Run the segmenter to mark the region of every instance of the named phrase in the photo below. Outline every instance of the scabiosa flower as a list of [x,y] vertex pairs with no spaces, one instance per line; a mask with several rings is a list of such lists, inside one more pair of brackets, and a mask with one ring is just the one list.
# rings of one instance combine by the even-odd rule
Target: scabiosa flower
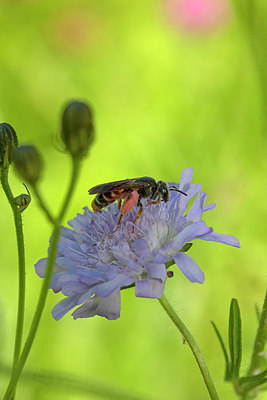
[[[202,186],[197,183],[191,184],[193,169],[187,168],[181,174],[180,184],[171,183],[188,195],[186,196],[177,192],[171,192],[170,200],[163,204],[145,206],[142,217],[133,225],[137,210],[137,206],[124,216],[119,228],[115,232],[119,211],[115,202],[106,209],[96,213],[85,207],[83,214],[79,214],[67,223],[72,229],[63,227],[61,233],[56,260],[50,287],[57,293],[61,291],[66,297],[55,306],[52,312],[54,318],[58,320],[74,307],[79,306],[72,314],[74,319],[91,317],[99,315],[111,320],[120,317],[121,299],[120,289],[135,284],[135,293],[136,297],[155,298],[160,298],[164,291],[167,274],[165,263],[173,260],[188,279],[192,282],[204,283],[204,274],[191,257],[182,251],[186,244],[196,239],[214,241],[234,246],[240,248],[238,239],[232,236],[215,233],[202,219],[203,213],[214,208],[216,204],[204,205],[207,197],[206,193],[200,191]],[[44,278],[47,258],[38,261],[35,267],[38,275]],[[190,199],[196,196],[191,207],[187,210]]]

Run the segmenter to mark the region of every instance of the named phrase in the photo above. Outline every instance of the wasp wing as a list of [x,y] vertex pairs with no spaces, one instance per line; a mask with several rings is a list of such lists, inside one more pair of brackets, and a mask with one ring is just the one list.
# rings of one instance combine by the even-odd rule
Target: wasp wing
[[105,193],[111,190],[121,189],[123,188],[127,189],[133,187],[133,186],[135,182],[138,178],[134,179],[128,179],[124,180],[116,181],[111,182],[102,184],[95,186],[88,191],[89,193],[89,195],[101,193]]

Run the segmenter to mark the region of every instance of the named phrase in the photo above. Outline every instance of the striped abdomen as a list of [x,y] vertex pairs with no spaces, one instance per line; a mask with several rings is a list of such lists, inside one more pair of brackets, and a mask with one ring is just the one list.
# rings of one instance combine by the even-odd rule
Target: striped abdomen
[[93,200],[91,204],[93,209],[93,211],[98,211],[102,209],[102,208],[107,206],[115,201],[114,199],[110,198],[107,194],[99,193]]

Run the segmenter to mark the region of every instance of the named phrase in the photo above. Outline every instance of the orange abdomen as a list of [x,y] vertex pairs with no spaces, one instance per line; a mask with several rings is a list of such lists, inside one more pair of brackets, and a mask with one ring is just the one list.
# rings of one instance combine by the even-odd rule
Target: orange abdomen
[[138,201],[139,195],[137,191],[135,190],[131,192],[128,199],[126,198],[124,201],[123,205],[122,205],[120,213],[123,215],[127,214],[133,207],[137,202]]

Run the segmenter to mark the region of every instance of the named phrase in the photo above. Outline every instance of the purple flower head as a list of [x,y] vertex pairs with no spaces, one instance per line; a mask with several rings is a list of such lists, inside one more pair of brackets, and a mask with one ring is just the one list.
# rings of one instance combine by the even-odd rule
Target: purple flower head
[[[203,213],[214,208],[216,204],[204,205],[207,197],[206,193],[200,191],[202,186],[196,183],[191,184],[193,169],[187,168],[181,174],[180,184],[170,183],[188,194],[186,196],[172,190],[169,202],[145,206],[143,214],[134,225],[133,222],[138,211],[136,206],[124,216],[118,230],[115,231],[119,212],[116,202],[112,204],[106,209],[95,213],[85,207],[84,212],[68,222],[71,228],[62,227],[57,256],[50,287],[57,293],[61,291],[66,297],[55,306],[52,312],[54,318],[58,320],[74,307],[79,306],[72,314],[74,319],[91,317],[95,315],[99,315],[111,320],[119,318],[121,305],[120,289],[134,284],[136,297],[160,298],[164,291],[167,274],[165,263],[173,260],[188,279],[192,282],[204,283],[204,274],[191,257],[182,251],[185,245],[195,239],[214,241],[234,246],[240,247],[238,239],[232,236],[215,233],[202,219]],[[38,275],[44,278],[47,258],[38,261],[35,267]],[[196,196],[190,208],[187,210],[190,199]]]

